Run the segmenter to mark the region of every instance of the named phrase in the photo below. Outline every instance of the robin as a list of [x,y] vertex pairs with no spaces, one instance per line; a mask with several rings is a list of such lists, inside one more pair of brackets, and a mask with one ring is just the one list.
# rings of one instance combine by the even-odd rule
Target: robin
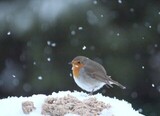
[[115,81],[110,78],[112,77],[107,75],[106,71],[102,65],[84,56],[78,56],[74,58],[70,64],[72,64],[72,68],[73,76],[74,80],[79,87],[84,90],[91,93],[91,94],[96,91],[103,87],[105,85],[110,87],[114,87],[111,85],[114,84],[118,86],[123,89],[125,89],[127,88],[116,81]]

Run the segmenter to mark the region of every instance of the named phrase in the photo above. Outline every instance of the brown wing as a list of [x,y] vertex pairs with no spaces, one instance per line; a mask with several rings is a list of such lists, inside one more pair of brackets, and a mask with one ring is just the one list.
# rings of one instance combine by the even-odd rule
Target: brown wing
[[84,69],[88,74],[88,76],[89,74],[91,78],[92,77],[94,79],[98,80],[107,84],[112,87],[112,85],[108,82],[111,80],[110,76],[108,76],[103,66],[100,64],[96,62],[89,59],[90,61],[90,63],[85,65],[84,68]]

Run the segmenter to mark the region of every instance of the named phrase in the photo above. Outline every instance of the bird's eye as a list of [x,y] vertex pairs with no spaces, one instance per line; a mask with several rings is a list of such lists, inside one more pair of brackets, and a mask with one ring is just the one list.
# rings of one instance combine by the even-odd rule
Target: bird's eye
[[80,61],[79,61],[76,63],[80,64]]

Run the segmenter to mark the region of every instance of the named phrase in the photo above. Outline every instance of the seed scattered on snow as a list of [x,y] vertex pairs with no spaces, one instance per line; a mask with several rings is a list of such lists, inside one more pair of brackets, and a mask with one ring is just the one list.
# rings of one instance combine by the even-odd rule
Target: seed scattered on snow
[[24,114],[28,114],[34,110],[36,109],[33,102],[31,101],[24,101],[26,102],[22,102],[22,109],[24,113]]
[[[46,115],[55,116],[55,115],[64,116],[66,113],[71,112],[73,114],[77,114],[81,116],[92,116],[94,114],[96,116],[100,115],[102,111],[102,110],[107,109],[108,111],[111,107],[110,103],[106,104],[103,102],[99,101],[95,98],[93,97],[86,99],[82,101],[81,101],[75,97],[68,94],[69,95],[60,98],[52,97],[47,97],[45,100],[44,104],[42,106],[42,112],[41,110],[42,115]],[[68,116],[72,116],[74,115],[70,115]]]

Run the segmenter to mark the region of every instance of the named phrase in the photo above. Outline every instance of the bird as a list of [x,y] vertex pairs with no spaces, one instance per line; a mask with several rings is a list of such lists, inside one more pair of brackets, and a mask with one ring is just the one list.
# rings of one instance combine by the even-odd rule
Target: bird
[[111,80],[111,76],[108,76],[106,71],[104,67],[100,64],[97,62],[92,60],[85,56],[76,56],[69,64],[73,65],[72,66],[72,70],[73,76],[75,82],[81,89],[86,91],[92,94],[93,94],[93,92],[97,91],[105,85],[108,87],[112,87],[113,84],[118,86],[122,89],[126,89],[127,88],[118,82],[112,79]]

